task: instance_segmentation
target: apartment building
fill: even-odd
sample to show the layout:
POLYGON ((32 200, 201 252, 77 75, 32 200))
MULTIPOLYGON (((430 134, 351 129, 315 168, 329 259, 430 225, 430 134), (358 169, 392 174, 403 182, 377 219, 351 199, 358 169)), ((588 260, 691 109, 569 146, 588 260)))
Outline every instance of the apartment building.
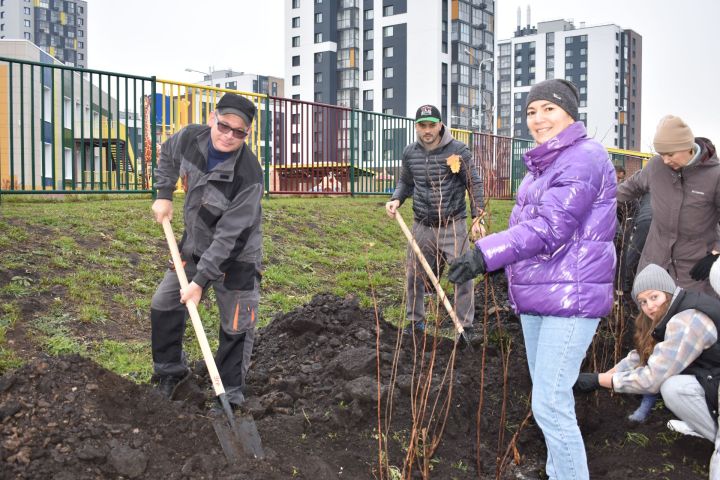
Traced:
POLYGON ((577 27, 572 21, 560 20, 539 22, 535 28, 528 25, 521 27, 518 14, 518 25, 513 38, 499 41, 497 48, 497 134, 523 138, 531 138, 525 122, 524 108, 527 95, 532 85, 545 79, 562 78, 572 81, 580 91, 580 119, 585 122, 589 134, 608 147, 639 151, 642 102, 642 37, 637 33, 614 24, 591 26, 580 23, 577 27))
POLYGON ((87 68, 87 23, 88 13, 86 0, 0 0, 0 39, 24 39, 32 42, 53 57, 67 65, 87 68))
POLYGON ((399 116, 413 116, 419 105, 431 103, 440 107, 445 123, 456 127, 478 130, 491 128, 494 75, 492 64, 494 44, 494 0, 286 0, 285 16, 286 34, 286 91, 292 98, 399 116))

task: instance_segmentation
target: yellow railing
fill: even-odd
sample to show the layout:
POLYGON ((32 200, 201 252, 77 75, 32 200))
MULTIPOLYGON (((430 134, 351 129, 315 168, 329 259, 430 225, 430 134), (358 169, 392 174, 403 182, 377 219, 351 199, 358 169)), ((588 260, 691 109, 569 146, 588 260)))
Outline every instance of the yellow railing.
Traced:
POLYGON ((156 114, 159 131, 162 135, 157 139, 161 144, 171 135, 175 133, 188 124, 203 124, 208 122, 210 113, 224 93, 230 92, 241 95, 253 101, 257 109, 257 113, 253 122, 251 134, 248 138, 247 142, 252 150, 260 159, 260 131, 262 127, 263 101, 268 95, 228 89, 160 79, 157 83, 157 91, 161 96, 160 109, 156 114))

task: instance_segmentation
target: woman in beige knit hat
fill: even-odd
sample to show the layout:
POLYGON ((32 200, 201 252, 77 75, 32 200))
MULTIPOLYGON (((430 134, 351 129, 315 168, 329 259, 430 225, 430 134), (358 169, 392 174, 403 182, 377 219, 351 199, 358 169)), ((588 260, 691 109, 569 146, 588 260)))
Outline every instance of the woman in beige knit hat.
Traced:
POLYGON ((690 128, 679 116, 668 115, 660 119, 654 139, 654 146, 657 154, 649 160, 646 166, 617 187, 617 202, 624 202, 637 199, 647 192, 651 192, 652 220, 649 233, 638 266, 638 271, 653 262, 668 271, 677 285, 687 290, 702 291, 715 295, 707 279, 712 265, 720 251, 720 239, 717 234, 720 217, 720 166, 715 147, 709 139, 694 136, 690 128))

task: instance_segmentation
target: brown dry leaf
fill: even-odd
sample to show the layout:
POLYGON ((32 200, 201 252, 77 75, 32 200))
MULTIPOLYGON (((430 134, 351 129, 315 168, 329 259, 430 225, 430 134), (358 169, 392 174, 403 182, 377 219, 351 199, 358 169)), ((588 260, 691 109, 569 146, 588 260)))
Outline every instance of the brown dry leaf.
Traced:
POLYGON ((450 155, 447 159, 447 164, 450 168, 453 173, 458 173, 460 170, 461 161, 461 157, 456 154, 452 154, 454 155, 450 155))

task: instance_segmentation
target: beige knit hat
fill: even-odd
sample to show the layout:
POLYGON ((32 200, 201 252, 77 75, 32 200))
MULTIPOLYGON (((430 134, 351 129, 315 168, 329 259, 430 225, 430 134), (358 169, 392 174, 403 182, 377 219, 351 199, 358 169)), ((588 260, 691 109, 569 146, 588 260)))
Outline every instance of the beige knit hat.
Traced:
POLYGON ((695 138, 689 126, 679 117, 671 115, 667 115, 660 120, 654 139, 654 147, 656 152, 661 153, 671 153, 693 149, 695 138))

